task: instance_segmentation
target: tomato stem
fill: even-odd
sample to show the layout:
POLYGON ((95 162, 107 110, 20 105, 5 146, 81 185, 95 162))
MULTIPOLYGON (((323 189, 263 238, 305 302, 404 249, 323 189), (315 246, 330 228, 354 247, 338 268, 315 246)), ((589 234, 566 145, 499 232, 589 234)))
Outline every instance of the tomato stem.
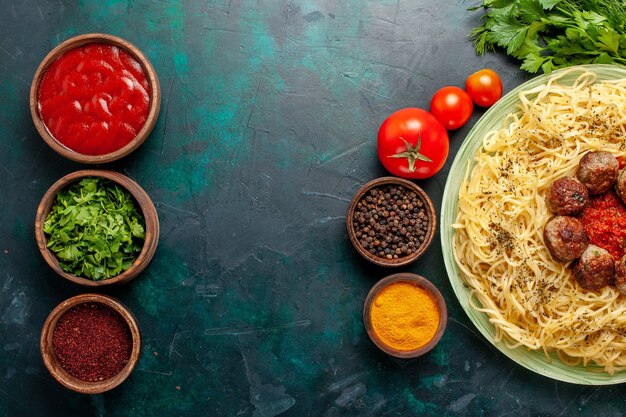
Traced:
POLYGON ((432 162, 432 160, 419 152, 421 145, 421 134, 418 138, 417 144, 413 147, 403 137, 399 137, 404 143, 406 147, 406 151, 393 155, 388 156, 394 158, 408 158, 409 169, 410 173, 415 171, 415 164, 417 160, 428 162, 432 162))

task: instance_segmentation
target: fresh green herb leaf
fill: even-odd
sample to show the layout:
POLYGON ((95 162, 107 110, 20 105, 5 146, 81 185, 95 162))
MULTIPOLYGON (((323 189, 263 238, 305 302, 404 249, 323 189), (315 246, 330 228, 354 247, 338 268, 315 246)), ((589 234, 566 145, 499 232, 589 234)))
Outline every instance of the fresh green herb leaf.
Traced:
POLYGON ((539 2, 541 5, 545 10, 549 10, 551 9, 559 3, 560 3, 561 0, 539 0, 539 2))
POLYGON ((540 56, 536 54, 531 53, 526 56, 522 65, 521 64, 521 69, 531 73, 536 73, 541 67, 544 63, 545 59, 540 56))
POLYGON ((599 31, 599 35, 597 45, 600 49, 604 51, 611 52, 614 54, 618 53, 620 45, 620 40, 621 38, 614 30, 601 28, 599 31))
POLYGON ((540 21, 543 19, 547 18, 547 16, 543 6, 539 2, 535 0, 519 0, 519 16, 521 21, 528 25, 536 21, 540 21))
POLYGON ((141 251, 145 237, 144 220, 131 195, 116 184, 101 178, 85 178, 78 183, 74 183, 57 194, 54 204, 43 225, 44 231, 48 236, 48 248, 55 253, 63 270, 72 274, 96 280, 107 279, 115 276, 128 269, 141 251))
POLYGON ((594 63, 601 64, 610 64, 614 63, 614 60, 606 53, 601 53, 594 61, 594 63))
POLYGON ((549 73, 553 71, 556 67, 553 61, 553 59, 548 59, 547 58, 541 66, 541 67, 544 72, 545 73, 549 73))

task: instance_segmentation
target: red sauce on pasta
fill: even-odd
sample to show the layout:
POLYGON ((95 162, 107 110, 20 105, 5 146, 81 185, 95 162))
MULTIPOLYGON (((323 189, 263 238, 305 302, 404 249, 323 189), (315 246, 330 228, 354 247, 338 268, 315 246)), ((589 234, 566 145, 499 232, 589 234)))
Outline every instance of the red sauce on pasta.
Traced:
POLYGON ((590 239, 590 243, 603 248, 610 252, 614 259, 618 260, 623 256, 626 251, 626 208, 616 194, 612 191, 601 195, 591 197, 589 203, 582 212, 581 220, 590 239))

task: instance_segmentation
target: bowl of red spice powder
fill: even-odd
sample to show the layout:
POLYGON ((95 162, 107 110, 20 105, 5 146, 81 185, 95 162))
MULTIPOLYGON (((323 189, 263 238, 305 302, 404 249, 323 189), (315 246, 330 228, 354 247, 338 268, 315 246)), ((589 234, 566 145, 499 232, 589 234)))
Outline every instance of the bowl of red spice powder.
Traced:
POLYGON ((395 177, 381 177, 367 183, 358 190, 351 202, 346 218, 348 235, 357 252, 369 261, 381 266, 394 267, 406 265, 413 262, 423 255, 432 242, 436 227, 436 214, 431 200, 422 189, 411 181, 395 177))
POLYGON ((377 347, 388 354, 400 358, 414 358, 425 354, 435 347, 443 335, 447 322, 447 310, 445 302, 441 294, 435 286, 425 278, 419 275, 410 273, 399 273, 385 277, 373 286, 367 296, 364 304, 363 319, 366 330, 370 338, 377 347))
POLYGON ((71 298, 58 305, 50 314, 45 322, 41 335, 40 346, 44 364, 55 379, 66 388, 80 393, 95 394, 111 390, 126 380, 133 370, 139 357, 141 344, 139 328, 135 319, 129 309, 113 297, 97 294, 83 294, 71 298))
POLYGON ((160 85, 154 68, 146 57, 136 46, 121 38, 106 34, 95 33, 77 36, 65 41, 48 53, 39 66, 32 81, 30 93, 30 110, 36 129, 48 145, 59 154, 74 161, 90 164, 106 163, 122 158, 138 148, 146 139, 155 125, 160 109, 160 85))

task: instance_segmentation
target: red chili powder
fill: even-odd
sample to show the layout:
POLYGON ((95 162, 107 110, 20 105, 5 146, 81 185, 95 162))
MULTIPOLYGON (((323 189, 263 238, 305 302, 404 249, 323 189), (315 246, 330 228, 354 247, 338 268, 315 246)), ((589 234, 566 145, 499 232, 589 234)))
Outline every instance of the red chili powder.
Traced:
POLYGON ((54 329, 52 339, 54 353, 63 368, 71 375, 84 381, 93 382, 105 380, 117 375, 129 361, 132 349, 132 337, 128 326, 120 314, 104 304, 98 303, 83 303, 71 308, 60 317, 54 329))
POLYGON ((626 209, 617 195, 612 191, 601 195, 591 197, 589 203, 582 212, 581 220, 590 239, 590 243, 603 248, 610 252, 614 259, 618 260, 623 256, 626 251, 626 209))
POLYGON ((147 120, 150 102, 150 87, 146 76, 139 62, 124 50, 112 45, 94 43, 77 47, 65 53, 50 65, 44 75, 38 90, 39 112, 47 128, 57 141, 69 148, 85 155, 100 155, 110 153, 121 148, 134 139, 147 120))

